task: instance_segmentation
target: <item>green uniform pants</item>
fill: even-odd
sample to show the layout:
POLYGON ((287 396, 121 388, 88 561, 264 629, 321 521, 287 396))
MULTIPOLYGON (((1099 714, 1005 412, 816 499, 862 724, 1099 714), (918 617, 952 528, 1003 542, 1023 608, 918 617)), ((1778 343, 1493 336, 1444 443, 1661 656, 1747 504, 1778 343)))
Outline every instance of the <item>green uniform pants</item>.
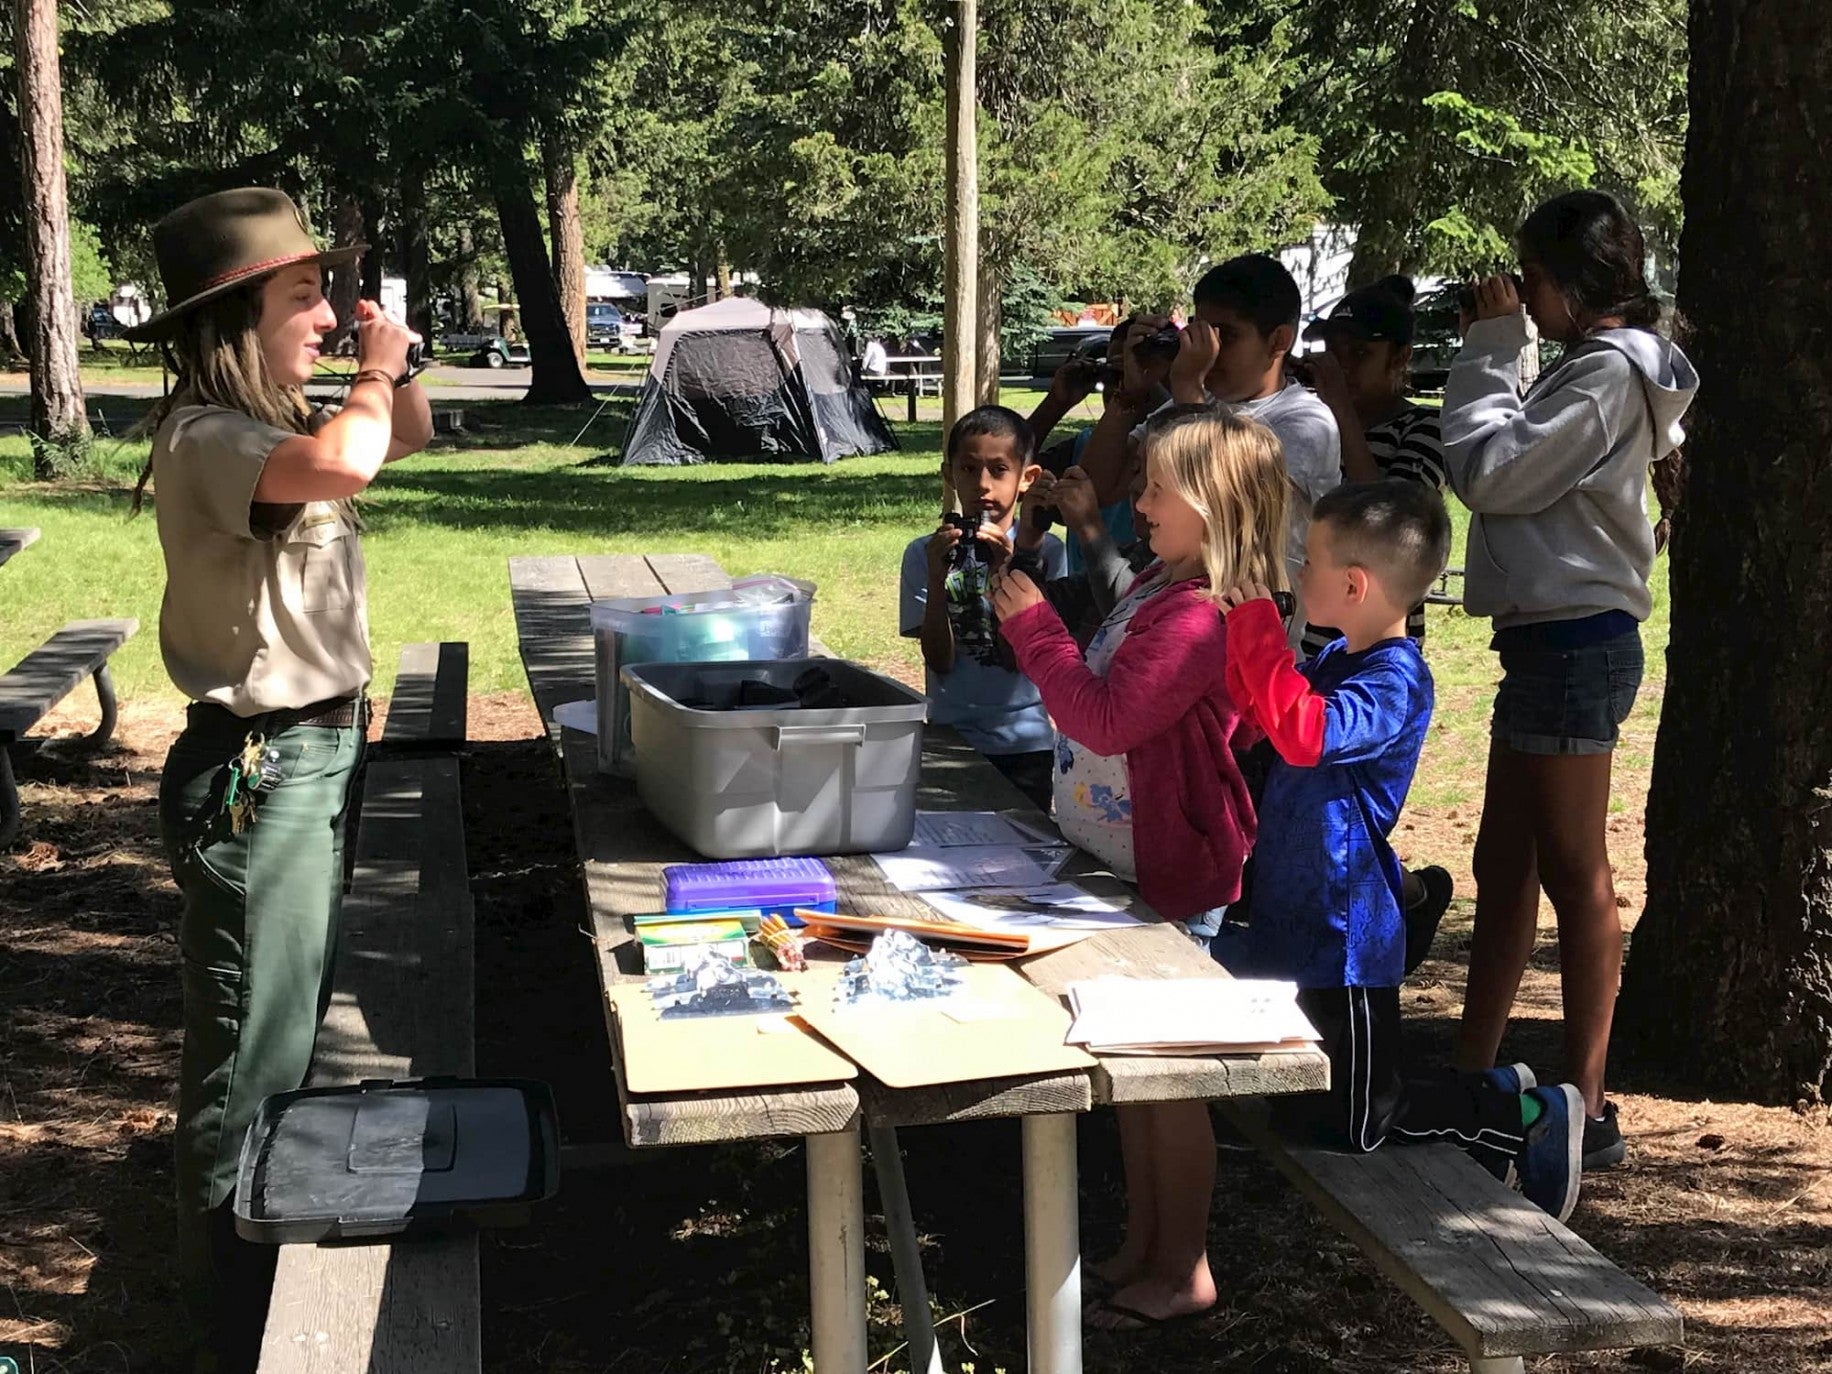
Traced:
POLYGON ((159 791, 163 842, 183 899, 181 934, 184 1033, 176 1137, 179 1256, 183 1279, 202 1335, 217 1325, 213 1296, 224 1291, 225 1245, 224 1217, 218 1216, 213 1245, 211 1216, 232 1194, 243 1137, 263 1097, 300 1088, 308 1075, 316 1031, 328 1000, 342 889, 344 818, 364 749, 360 729, 293 725, 267 738, 280 755, 281 782, 259 798, 256 822, 238 835, 232 835, 223 803, 228 767, 262 719, 241 720, 216 707, 193 705, 186 728, 168 754, 159 791))

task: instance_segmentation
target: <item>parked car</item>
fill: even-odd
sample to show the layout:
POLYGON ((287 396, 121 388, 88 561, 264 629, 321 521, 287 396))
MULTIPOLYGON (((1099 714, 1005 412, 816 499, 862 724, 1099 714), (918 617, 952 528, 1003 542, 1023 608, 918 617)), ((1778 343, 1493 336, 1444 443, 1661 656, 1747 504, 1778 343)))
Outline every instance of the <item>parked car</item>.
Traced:
POLYGON ((1054 328, 1031 348, 1028 370, 1033 378, 1047 379, 1053 376, 1058 367, 1072 356, 1084 352, 1084 347, 1102 355, 1113 329, 1105 325, 1078 325, 1054 328))
MULTIPOLYGON (((1415 303, 1415 332, 1410 373, 1411 388, 1414 395, 1441 395, 1445 389, 1451 364, 1462 346, 1461 326, 1457 301, 1457 287, 1452 284, 1424 294, 1415 303)), ((1563 354, 1562 345, 1542 337, 1539 341, 1540 370, 1544 372, 1553 366, 1563 354)))
POLYGON ((616 305, 606 302, 588 302, 586 309, 586 339, 588 347, 616 348, 620 344, 626 318, 616 305))
POLYGON ((116 338, 121 335, 123 327, 107 303, 95 303, 89 310, 82 320, 82 332, 93 342, 99 344, 102 340, 116 338))

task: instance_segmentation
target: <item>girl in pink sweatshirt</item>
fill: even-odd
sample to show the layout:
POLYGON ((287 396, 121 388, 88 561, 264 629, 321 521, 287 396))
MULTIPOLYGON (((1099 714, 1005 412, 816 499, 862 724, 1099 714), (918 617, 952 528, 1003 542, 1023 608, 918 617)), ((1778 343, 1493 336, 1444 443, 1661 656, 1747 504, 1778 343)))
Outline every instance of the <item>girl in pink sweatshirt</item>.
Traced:
MULTIPOLYGON (((1054 799, 1057 822, 1067 837, 1138 887, 1157 914, 1199 934, 1213 931, 1212 914, 1239 897, 1242 865, 1255 837, 1255 814, 1234 753, 1252 738, 1225 685, 1226 637, 1215 594, 1249 575, 1275 589, 1285 586, 1284 548, 1289 484, 1278 438, 1257 421, 1192 407, 1155 420, 1145 442, 1147 489, 1137 504, 1158 561, 1141 573, 1089 643, 1086 657, 1036 585, 1019 572, 995 580, 993 603, 1021 671, 1034 682, 1058 731, 1054 799)), ((1089 1319, 1097 1328, 1129 1331, 1200 1313, 1217 1301, 1206 1253, 1208 1203, 1213 1189, 1215 1147, 1205 1104, 1190 1101, 1118 1109, 1128 1192, 1127 1232, 1119 1253, 1090 1270, 1091 1284, 1110 1293, 1089 1319)))

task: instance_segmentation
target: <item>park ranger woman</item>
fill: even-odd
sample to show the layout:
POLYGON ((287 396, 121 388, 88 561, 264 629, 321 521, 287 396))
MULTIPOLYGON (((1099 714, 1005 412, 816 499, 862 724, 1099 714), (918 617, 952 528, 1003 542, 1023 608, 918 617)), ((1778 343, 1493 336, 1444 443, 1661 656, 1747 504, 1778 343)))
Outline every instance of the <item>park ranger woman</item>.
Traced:
POLYGON ((154 248, 169 308, 129 334, 164 348, 177 385, 147 421, 156 438, 134 505, 151 476, 166 577, 159 632, 166 671, 189 700, 185 727, 167 757, 160 789, 161 834, 183 901, 181 932, 184 1037, 176 1141, 181 1276, 195 1320, 199 1371, 254 1369, 275 1252, 236 1240, 230 1205, 240 1143, 262 1097, 302 1086, 328 992, 341 889, 344 817, 362 755, 371 662, 356 497, 387 463, 422 449, 432 433, 428 400, 409 374, 410 333, 368 300, 357 304, 358 371, 339 410, 313 410, 303 396, 325 337, 339 322, 321 289, 324 269, 354 262, 362 246, 320 251, 293 202, 275 189, 237 189, 190 201, 155 226, 154 248))

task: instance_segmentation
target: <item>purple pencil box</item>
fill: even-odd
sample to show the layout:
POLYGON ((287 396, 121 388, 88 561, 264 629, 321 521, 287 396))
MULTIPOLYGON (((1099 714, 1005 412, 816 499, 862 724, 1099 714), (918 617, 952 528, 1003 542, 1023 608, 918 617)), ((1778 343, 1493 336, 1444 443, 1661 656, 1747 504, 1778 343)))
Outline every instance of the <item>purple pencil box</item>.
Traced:
POLYGON ((779 916, 792 925, 803 924, 793 915, 797 907, 832 913, 837 910, 835 880, 826 865, 815 858, 782 857, 667 866, 663 872, 665 903, 668 913, 684 915, 704 911, 753 908, 779 916))

